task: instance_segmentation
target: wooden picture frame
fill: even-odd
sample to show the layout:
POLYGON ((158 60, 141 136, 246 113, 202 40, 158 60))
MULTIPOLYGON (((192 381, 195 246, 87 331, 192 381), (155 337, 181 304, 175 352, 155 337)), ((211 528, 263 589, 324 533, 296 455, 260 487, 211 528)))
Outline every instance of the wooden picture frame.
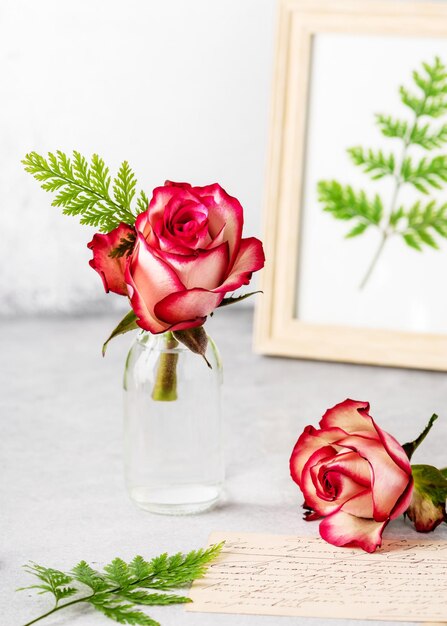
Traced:
POLYGON ((307 111, 311 65, 312 38, 318 33, 344 33, 409 37, 447 37, 447 6, 440 3, 318 0, 279 0, 277 42, 264 224, 264 238, 267 262, 261 279, 264 295, 258 299, 255 323, 255 349, 258 353, 313 359, 447 371, 447 335, 327 324, 314 324, 295 318, 296 292, 301 215, 300 207, 303 190, 303 168, 296 165, 305 162, 307 111))

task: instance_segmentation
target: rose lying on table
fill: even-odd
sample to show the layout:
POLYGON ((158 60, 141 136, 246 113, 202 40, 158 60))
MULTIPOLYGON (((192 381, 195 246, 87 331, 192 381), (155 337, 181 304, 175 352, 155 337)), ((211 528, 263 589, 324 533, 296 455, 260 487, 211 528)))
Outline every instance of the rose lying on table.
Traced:
POLYGON ((429 432, 437 416, 433 416, 423 433, 413 442, 401 446, 393 437, 378 426, 369 414, 369 403, 354 401, 348 399, 325 412, 318 430, 308 425, 295 444, 290 460, 291 476, 300 488, 304 496, 305 519, 312 520, 323 518, 319 527, 321 538, 336 546, 358 546, 368 552, 372 552, 381 545, 382 533, 388 523, 402 514, 406 514, 414 523, 417 531, 428 532, 447 519, 445 504, 447 496, 447 469, 440 470, 428 465, 409 465, 413 453, 429 432))

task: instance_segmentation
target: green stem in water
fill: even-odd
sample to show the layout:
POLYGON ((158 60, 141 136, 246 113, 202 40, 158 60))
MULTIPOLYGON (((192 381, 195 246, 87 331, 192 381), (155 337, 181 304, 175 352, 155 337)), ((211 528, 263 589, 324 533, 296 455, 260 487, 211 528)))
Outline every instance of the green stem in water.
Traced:
MULTIPOLYGON (((154 387, 152 393, 152 399, 156 401, 173 401, 177 400, 177 368, 178 354, 169 352, 161 352, 154 387)), ((165 350, 174 350, 178 345, 178 341, 174 338, 173 333, 169 332, 164 335, 165 341, 165 350)))

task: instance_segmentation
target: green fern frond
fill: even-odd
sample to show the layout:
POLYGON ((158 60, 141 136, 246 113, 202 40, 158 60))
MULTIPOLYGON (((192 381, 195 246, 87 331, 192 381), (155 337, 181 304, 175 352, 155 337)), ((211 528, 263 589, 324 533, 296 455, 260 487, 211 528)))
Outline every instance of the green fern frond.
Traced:
POLYGON ((433 64, 423 63, 423 68, 420 72, 416 71, 413 72, 413 80, 422 93, 421 95, 415 93, 402 86, 400 88, 400 94, 402 102, 408 107, 413 110, 417 117, 427 116, 434 118, 439 117, 447 112, 447 69, 437 56, 433 64))
POLYGON ((125 603, 113 598, 106 594, 99 594, 87 600, 96 610, 102 613, 107 617, 121 624, 144 626, 160 626, 160 624, 141 611, 135 608, 135 604, 125 603))
POLYGON ((127 588, 132 583, 133 579, 131 573, 127 564, 123 560, 119 558, 115 558, 110 564, 105 566, 104 569, 105 574, 108 581, 122 588, 127 588))
POLYGON ((395 166, 395 158, 393 154, 385 155, 382 150, 374 151, 371 149, 366 150, 359 146, 347 149, 347 151, 355 165, 360 166, 364 172, 370 174, 373 180, 377 180, 385 176, 394 174, 395 166))
POLYGON ((406 220, 405 227, 400 226, 399 231, 407 245, 419 251, 423 249, 424 245, 435 249, 439 248, 434 235, 447 238, 447 203, 439 205, 433 200, 424 205, 419 201, 415 202, 409 210, 405 212, 403 208, 401 210, 401 221, 406 220))
POLYGON ((320 181, 318 184, 318 197, 319 201, 323 206, 323 210, 331 214, 337 219, 348 221, 355 220, 359 223, 348 233, 347 237, 353 237, 361 234, 371 225, 379 225, 383 215, 383 204, 380 197, 377 193, 373 198, 369 198, 363 190, 359 191, 355 191, 350 185, 343 186, 335 180, 331 181, 320 181))
POLYGON ((180 596, 172 594, 149 593, 146 591, 141 590, 137 591, 131 591, 127 590, 119 594, 123 599, 132 601, 134 604, 143 605, 166 605, 184 603, 192 602, 190 598, 185 596, 180 596))
POLYGON ((382 134, 387 137, 392 138, 404 139, 407 137, 409 129, 409 123, 405 120, 401 120, 393 118, 390 116, 386 116, 382 114, 376 114, 376 122, 382 134))
POLYGON ((413 72, 413 87, 400 86, 401 102, 413 111, 413 118, 411 122, 382 114, 376 114, 376 123, 383 136, 402 141, 402 147, 399 159, 381 150, 364 149, 358 146, 348 150, 351 160, 374 180, 389 176, 395 178, 389 211, 385 215, 381 198, 376 194, 372 200, 364 191, 354 191, 350 185, 342 185, 336 181, 319 181, 318 186, 318 198, 324 209, 336 219, 355 222, 352 228, 345 237, 351 238, 361 235, 371 226, 380 233, 379 246, 360 284, 360 288, 364 287, 369 279, 388 239, 393 235, 399 235, 408 246, 419 251, 427 247, 438 249, 438 237, 447 238, 447 204, 438 205, 434 200, 423 205, 419 200, 409 208, 397 205, 400 188, 406 183, 427 196, 433 189, 442 190, 447 180, 447 155, 439 155, 418 159, 408 154, 413 145, 429 151, 441 148, 447 143, 447 122, 434 128, 432 118, 437 118, 447 113, 447 68, 437 56, 432 63, 423 63, 421 68, 413 72))
POLYGON ((30 623, 35 622, 60 610, 81 603, 87 603, 110 619, 122 624, 146 626, 160 626, 157 622, 135 607, 139 605, 146 606, 181 604, 190 602, 189 597, 159 592, 178 588, 189 584, 195 579, 204 575, 211 561, 215 559, 221 551, 223 544, 218 544, 206 549, 192 551, 185 555, 180 553, 170 556, 163 554, 148 561, 137 555, 129 564, 117 557, 111 563, 105 566, 102 572, 97 571, 84 561, 80 562, 68 573, 32 563, 26 567, 28 572, 39 579, 39 584, 21 589, 38 589, 40 593, 52 593, 56 603, 53 609, 30 623), (78 598, 62 604, 58 601, 79 593, 78 598), (70 586, 76 583, 81 583, 80 587, 70 586), (89 593, 85 596, 85 587, 89 588, 89 593))
POLYGON ((402 181, 411 184, 422 193, 429 194, 429 187, 437 189, 442 189, 442 183, 447 181, 447 156, 443 155, 439 155, 431 159, 424 157, 415 165, 411 157, 405 157, 402 163, 401 170, 401 175, 402 181))
POLYGON ((25 566, 25 568, 29 574, 31 574, 38 578, 42 583, 24 588, 20 588, 20 590, 29 589, 40 589, 39 594, 50 593, 54 596, 56 603, 75 594, 77 589, 68 585, 74 580, 71 576, 59 570, 43 567, 35 563, 31 563, 25 566))
POLYGON ((142 190, 136 202, 138 210, 138 213, 141 213, 147 210, 149 204, 149 200, 143 190, 142 190))
POLYGON ((63 214, 79 216, 82 224, 99 227, 102 232, 110 232, 122 222, 133 226, 137 214, 147 209, 148 199, 142 191, 136 202, 136 209, 131 206, 136 193, 136 179, 128 163, 124 160, 113 182, 109 169, 98 155, 94 154, 89 163, 85 157, 75 150, 71 159, 60 150, 55 153, 48 153, 47 159, 34 152, 29 153, 22 162, 26 171, 30 173, 40 182, 43 189, 56 194, 51 205, 63 208, 63 214))
POLYGON ((416 123, 413 128, 409 140, 410 144, 418 145, 427 150, 431 150, 442 147, 447 141, 447 124, 445 124, 436 130, 431 130, 428 123, 421 125, 416 123))

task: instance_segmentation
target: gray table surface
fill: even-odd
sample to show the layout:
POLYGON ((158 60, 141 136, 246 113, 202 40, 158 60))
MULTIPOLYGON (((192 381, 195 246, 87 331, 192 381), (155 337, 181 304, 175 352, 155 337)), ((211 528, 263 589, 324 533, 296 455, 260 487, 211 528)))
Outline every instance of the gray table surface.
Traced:
MULTIPOLYGON (((180 517, 157 516, 137 509, 127 498, 122 473, 121 376, 130 336, 118 338, 103 360, 100 353, 101 342, 117 321, 111 317, 55 318, 0 320, 0 350, 1 482, 0 626, 20 626, 49 607, 49 599, 26 592, 12 593, 15 588, 30 582, 20 566, 29 560, 67 570, 81 559, 102 565, 117 555, 129 559, 139 552, 148 557, 164 552, 187 551, 204 545, 211 530, 224 530, 317 535, 317 524, 302 522, 301 495, 288 476, 288 459, 294 442, 306 424, 316 424, 325 409, 348 397, 371 401, 372 413, 383 427, 402 441, 415 437, 433 411, 441 414, 433 433, 413 461, 447 465, 447 374, 283 359, 254 355, 251 349, 252 310, 237 308, 220 311, 209 321, 208 330, 221 348, 225 369, 224 399, 227 476, 225 501, 213 511, 198 516, 180 517)), ((316 619, 186 613, 182 606, 151 608, 150 614, 165 626, 260 626, 319 625, 329 621, 316 619)), ((66 610, 42 623, 52 626, 86 626, 109 623, 103 616, 92 614, 87 607, 66 610)), ((387 537, 415 536, 409 524, 398 519, 387 528, 387 537)), ((447 525, 434 535, 447 541, 447 525)), ((360 624, 349 620, 332 623, 360 624)))

